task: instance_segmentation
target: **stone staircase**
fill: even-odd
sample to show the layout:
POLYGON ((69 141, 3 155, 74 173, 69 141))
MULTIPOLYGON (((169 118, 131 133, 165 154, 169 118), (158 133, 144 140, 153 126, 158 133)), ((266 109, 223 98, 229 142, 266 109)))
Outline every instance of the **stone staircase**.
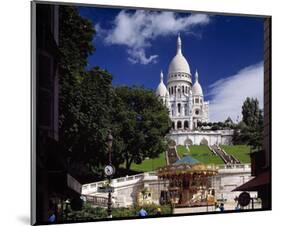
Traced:
POLYGON ((180 159, 176 149, 176 146, 169 146, 168 150, 166 152, 166 164, 169 165, 173 164, 174 163, 178 160, 180 159))
POLYGON ((209 146, 209 147, 213 153, 217 155, 222 159, 225 164, 240 164, 240 161, 233 156, 226 153, 222 148, 217 145, 213 145, 209 146))

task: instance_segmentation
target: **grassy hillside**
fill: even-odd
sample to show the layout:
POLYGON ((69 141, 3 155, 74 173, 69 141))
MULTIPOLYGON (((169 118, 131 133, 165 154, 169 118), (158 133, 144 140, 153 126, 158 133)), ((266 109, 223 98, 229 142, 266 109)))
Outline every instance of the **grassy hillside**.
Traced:
POLYGON ((154 159, 148 159, 144 160, 141 164, 137 164, 133 163, 131 166, 131 170, 138 171, 144 171, 142 172, 152 171, 158 168, 158 167, 165 166, 166 164, 165 156, 165 152, 163 153, 161 153, 159 157, 154 159))
POLYGON ((183 146, 179 145, 178 147, 177 145, 177 150, 180 157, 183 157, 185 153, 186 154, 187 154, 201 162, 207 164, 223 164, 223 162, 220 157, 217 156, 212 153, 209 149, 207 145, 193 145, 189 146, 189 148, 190 152, 188 152, 186 148, 183 146))
POLYGON ((251 162, 250 157, 250 146, 246 145, 230 145, 232 146, 226 145, 220 145, 222 149, 224 149, 227 153, 232 155, 239 160, 240 160, 241 163, 249 163, 251 162))
MULTIPOLYGON (((201 162, 207 164, 224 164, 220 157, 217 156, 212 153, 206 145, 193 145, 189 146, 190 151, 189 153, 185 147, 185 146, 180 145, 178 146, 177 147, 177 151, 181 159, 185 154, 187 154, 201 162)), ((158 167, 164 166, 166 165, 165 154, 166 153, 161 153, 159 157, 157 158, 144 160, 141 164, 134 164, 134 162, 131 166, 131 170, 141 172, 155 171, 158 167)), ((250 163, 250 157, 249 155, 250 151, 250 147, 246 145, 234 145, 230 146, 226 145, 221 145, 222 148, 229 154, 233 155, 233 156, 241 161, 241 163, 250 163)), ((122 166, 125 167, 125 165, 122 166)))

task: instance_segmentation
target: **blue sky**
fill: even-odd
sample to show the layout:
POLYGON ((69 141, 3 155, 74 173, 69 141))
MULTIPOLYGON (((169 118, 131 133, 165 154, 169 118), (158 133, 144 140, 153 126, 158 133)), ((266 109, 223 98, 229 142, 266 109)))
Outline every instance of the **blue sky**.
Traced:
POLYGON ((176 43, 177 33, 181 34, 183 53, 189 63, 192 75, 198 70, 199 74, 199 81, 203 89, 205 100, 210 101, 210 117, 212 121, 224 120, 228 115, 234 119, 241 118, 241 107, 244 99, 248 96, 258 98, 263 105, 263 19, 255 17, 197 14, 156 11, 127 10, 91 7, 79 7, 80 15, 92 21, 97 33, 93 41, 96 50, 88 59, 89 67, 98 66, 107 70, 113 75, 113 85, 141 85, 154 90, 159 83, 160 69, 164 71, 164 82, 167 76, 168 66, 176 51, 176 43))

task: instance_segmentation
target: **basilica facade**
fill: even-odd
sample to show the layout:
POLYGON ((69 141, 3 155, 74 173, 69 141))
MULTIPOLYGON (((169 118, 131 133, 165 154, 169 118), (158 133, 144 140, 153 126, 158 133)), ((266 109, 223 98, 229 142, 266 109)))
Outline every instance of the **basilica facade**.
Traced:
POLYGON ((187 61, 182 52, 182 44, 180 36, 178 36, 177 41, 177 49, 176 54, 173 58, 169 65, 167 77, 167 87, 164 83, 163 73, 161 70, 160 77, 160 82, 156 90, 156 94, 162 102, 169 110, 170 117, 172 121, 172 127, 174 131, 182 130, 189 131, 196 130, 198 122, 209 122, 209 102, 204 101, 204 97, 202 88, 199 82, 199 75, 197 71, 195 72, 194 79, 192 79, 192 74, 191 74, 189 65, 187 61))

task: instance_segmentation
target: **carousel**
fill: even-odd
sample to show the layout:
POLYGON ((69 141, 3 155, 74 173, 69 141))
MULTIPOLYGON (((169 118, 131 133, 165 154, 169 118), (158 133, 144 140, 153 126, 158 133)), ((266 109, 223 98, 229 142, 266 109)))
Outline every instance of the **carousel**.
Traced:
POLYGON ((189 156, 186 156, 171 165, 168 165, 164 167, 158 168, 157 172, 159 179, 164 181, 164 186, 166 189, 162 190, 161 193, 160 201, 163 205, 165 203, 170 203, 177 207, 186 207, 203 206, 214 205, 216 200, 215 199, 215 191, 212 185, 212 179, 217 173, 216 167, 213 165, 207 165, 203 164, 189 156))

